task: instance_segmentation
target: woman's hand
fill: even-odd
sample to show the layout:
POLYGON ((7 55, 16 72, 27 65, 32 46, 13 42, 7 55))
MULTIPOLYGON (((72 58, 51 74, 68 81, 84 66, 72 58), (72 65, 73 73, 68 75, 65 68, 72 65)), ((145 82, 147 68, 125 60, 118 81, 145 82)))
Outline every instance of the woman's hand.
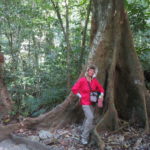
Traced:
POLYGON ((75 94, 81 99, 82 97, 80 93, 75 94))
POLYGON ((102 108, 103 106, 103 97, 102 97, 98 99, 98 107, 102 108))

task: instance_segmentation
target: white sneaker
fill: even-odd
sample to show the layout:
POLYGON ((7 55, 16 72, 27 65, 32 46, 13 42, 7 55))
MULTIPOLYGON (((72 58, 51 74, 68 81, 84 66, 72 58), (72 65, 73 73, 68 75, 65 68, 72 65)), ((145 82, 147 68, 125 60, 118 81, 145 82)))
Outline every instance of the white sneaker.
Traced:
POLYGON ((81 139, 81 143, 84 145, 87 145, 88 143, 88 141, 84 139, 81 139))

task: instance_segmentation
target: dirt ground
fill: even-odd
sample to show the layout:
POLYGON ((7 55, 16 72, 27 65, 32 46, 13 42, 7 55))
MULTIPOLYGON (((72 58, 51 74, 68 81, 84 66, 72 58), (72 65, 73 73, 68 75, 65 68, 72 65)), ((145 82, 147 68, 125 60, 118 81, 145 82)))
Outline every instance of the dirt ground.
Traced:
MULTIPOLYGON (((19 140, 22 140, 20 142, 16 143, 16 139, 11 140, 9 139, 3 140, 5 141, 0 142, 0 150, 40 150, 44 150, 44 148, 40 149, 40 145, 32 148, 33 143, 31 142, 36 142, 36 144, 41 144, 41 146, 46 146, 45 149, 54 150, 98 150, 97 144, 93 141, 89 141, 89 145, 82 145, 80 141, 80 138, 82 126, 78 124, 74 124, 62 129, 56 130, 55 132, 47 131, 44 133, 48 133, 47 137, 40 137, 39 133, 40 131, 21 129, 14 132, 13 135, 17 136, 19 140), (23 142, 25 141, 20 139, 22 138, 26 138, 28 142, 23 142)), ((144 134, 144 130, 141 128, 137 126, 131 127, 128 126, 123 129, 115 133, 116 132, 105 132, 101 133, 101 137, 105 144, 105 150, 150 150, 150 134, 144 134)))

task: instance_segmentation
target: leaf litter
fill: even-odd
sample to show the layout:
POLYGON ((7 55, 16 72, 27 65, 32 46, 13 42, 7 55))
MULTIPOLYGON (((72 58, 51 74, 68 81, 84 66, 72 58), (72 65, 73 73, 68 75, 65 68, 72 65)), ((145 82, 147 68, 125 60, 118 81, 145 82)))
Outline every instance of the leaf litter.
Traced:
MULTIPOLYGON (((38 131, 36 130, 20 129, 12 133, 21 137, 25 137, 31 140, 32 141, 36 141, 40 143, 42 143, 48 146, 50 150, 99 150, 98 146, 97 146, 96 142, 94 142, 92 138, 88 145, 82 145, 80 141, 80 138, 82 126, 79 124, 75 124, 71 125, 61 129, 55 130, 55 132, 48 130, 44 132, 38 131), (41 138, 40 134, 38 133, 43 133, 44 138, 41 138), (49 133, 50 135, 47 134, 49 133)), ((102 133, 100 133, 101 137, 105 144, 104 146, 104 150, 150 150, 150 134, 145 134, 144 129, 137 126, 128 126, 115 133, 106 131, 102 133)), ((0 148, 3 150, 1 147, 0 148)))

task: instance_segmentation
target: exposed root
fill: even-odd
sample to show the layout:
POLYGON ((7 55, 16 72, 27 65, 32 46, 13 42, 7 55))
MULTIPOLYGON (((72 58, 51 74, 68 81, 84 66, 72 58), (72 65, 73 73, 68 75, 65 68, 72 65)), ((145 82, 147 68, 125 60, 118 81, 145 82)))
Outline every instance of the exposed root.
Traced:
MULTIPOLYGON (((114 134, 129 126, 129 122, 124 121, 123 125, 121 126, 117 129, 111 132, 110 133, 110 134, 114 134)), ((123 121, 123 120, 122 119, 122 121, 123 121)))
POLYGON ((104 142, 97 131, 97 129, 98 125, 97 124, 94 130, 94 135, 95 135, 98 146, 100 149, 100 150, 104 150, 105 146, 105 143, 104 142))

